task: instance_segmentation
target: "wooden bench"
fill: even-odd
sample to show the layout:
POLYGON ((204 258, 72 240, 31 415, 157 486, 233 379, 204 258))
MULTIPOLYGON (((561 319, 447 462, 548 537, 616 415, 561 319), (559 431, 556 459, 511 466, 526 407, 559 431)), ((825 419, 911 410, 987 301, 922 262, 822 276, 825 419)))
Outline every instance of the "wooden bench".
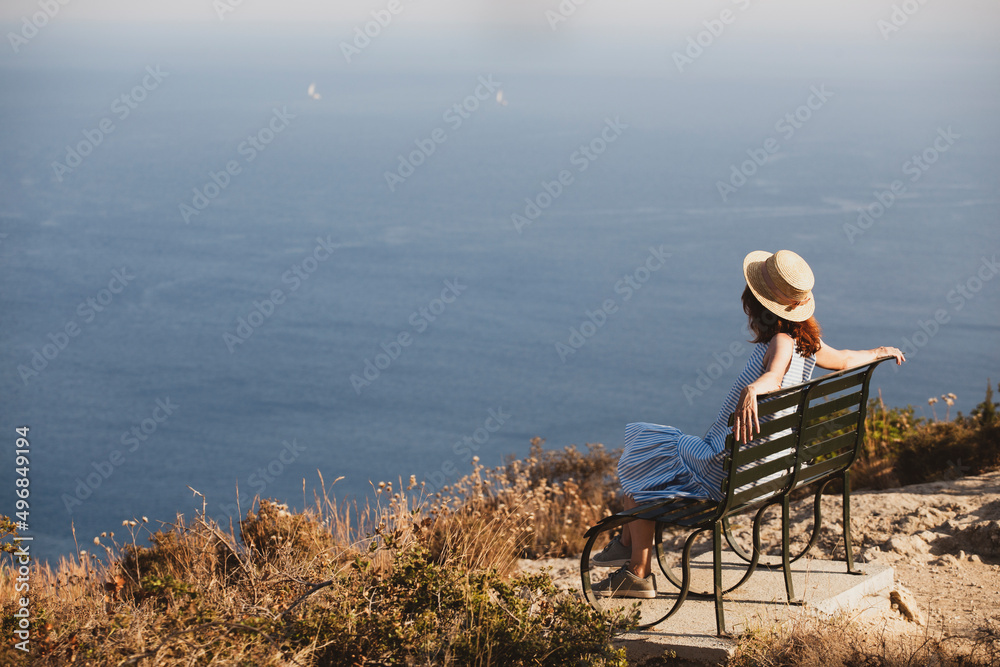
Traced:
POLYGON ((602 576, 611 572, 606 568, 592 568, 589 558, 600 537, 637 518, 656 521, 655 556, 666 579, 677 589, 668 594, 659 589, 656 601, 642 601, 641 609, 652 609, 653 621, 641 620, 640 629, 658 624, 675 614, 688 597, 714 597, 718 635, 726 635, 723 596, 745 583, 757 567, 761 553, 760 530, 764 514, 772 506, 781 505, 781 557, 788 602, 802 604, 794 595, 790 564, 814 547, 821 531, 821 493, 833 479, 843 483, 843 530, 847 572, 860 575, 853 562, 850 526, 850 469, 862 446, 870 380, 875 367, 893 357, 884 357, 871 363, 837 372, 758 397, 761 431, 756 440, 738 446, 731 433, 727 438, 724 464, 727 474, 721 486, 721 501, 686 498, 664 498, 605 518, 586 532, 588 539, 581 557, 581 578, 585 598, 597 609, 608 609, 612 603, 632 605, 637 599, 597 597, 592 589, 591 569, 597 569, 602 576), (818 485, 815 492, 813 529, 807 546, 797 555, 790 554, 790 493, 813 484, 818 485), (712 592, 691 592, 691 551, 697 537, 710 530, 712 535, 712 592), (690 531, 682 550, 680 579, 667 563, 662 534, 668 526, 690 531), (722 543, 723 538, 748 567, 736 584, 724 590, 722 583, 722 543), (743 549, 735 540, 729 527, 729 518, 754 512, 751 550, 743 549))

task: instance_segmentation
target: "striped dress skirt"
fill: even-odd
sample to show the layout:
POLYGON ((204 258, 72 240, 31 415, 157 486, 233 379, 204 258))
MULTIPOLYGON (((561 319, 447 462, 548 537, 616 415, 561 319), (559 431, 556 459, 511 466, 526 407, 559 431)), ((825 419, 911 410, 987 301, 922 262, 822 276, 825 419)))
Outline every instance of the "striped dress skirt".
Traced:
POLYGON ((685 497, 721 500, 721 486, 724 476, 722 462, 725 440, 715 443, 699 437, 685 434, 673 427, 649 423, 631 423, 626 427, 624 452, 618 464, 618 474, 624 492, 639 503, 672 497, 685 497))

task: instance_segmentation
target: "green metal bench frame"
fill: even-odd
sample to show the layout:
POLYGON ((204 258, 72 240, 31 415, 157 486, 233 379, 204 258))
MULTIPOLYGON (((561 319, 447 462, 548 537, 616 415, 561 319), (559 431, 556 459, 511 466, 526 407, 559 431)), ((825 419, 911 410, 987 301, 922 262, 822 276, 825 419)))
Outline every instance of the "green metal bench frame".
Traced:
POLYGON ((757 440, 738 446, 731 432, 727 438, 724 464, 727 474, 721 486, 722 501, 675 497, 654 501, 608 517, 587 530, 588 539, 581 557, 581 579, 585 597, 596 610, 603 607, 591 587, 591 553, 601 535, 636 519, 655 520, 655 552, 661 571, 678 590, 674 605, 659 619, 639 626, 644 629, 659 624, 675 614, 688 597, 714 597, 718 635, 726 635, 723 596, 744 584, 757 568, 761 552, 760 529, 766 510, 780 504, 782 519, 782 565, 788 603, 801 604, 794 594, 790 565, 814 547, 821 531, 821 495, 830 481, 843 481, 843 528, 847 573, 861 574, 854 566, 850 526, 850 467, 858 456, 863 439, 870 380, 875 367, 893 357, 883 357, 871 363, 832 373, 811 381, 758 396, 758 411, 762 426, 757 440), (814 524, 808 543, 801 553, 793 556, 790 552, 790 496, 793 491, 818 483, 814 501, 814 524), (691 592, 691 550, 698 535, 712 531, 713 561, 713 593, 691 592), (681 578, 677 577, 666 561, 662 535, 668 525, 690 529, 681 554, 681 578), (722 589, 722 539, 749 565, 740 580, 732 587, 722 589), (734 539, 729 526, 729 518, 754 511, 752 551, 748 553, 734 539), (780 434, 774 439, 762 442, 760 438, 780 434))

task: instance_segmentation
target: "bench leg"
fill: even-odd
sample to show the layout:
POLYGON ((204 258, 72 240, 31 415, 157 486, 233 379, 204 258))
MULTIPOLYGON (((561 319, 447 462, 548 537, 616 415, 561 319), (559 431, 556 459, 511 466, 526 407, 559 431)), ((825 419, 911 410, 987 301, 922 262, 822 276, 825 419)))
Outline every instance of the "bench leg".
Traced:
POLYGON ((850 512, 850 469, 843 471, 843 530, 847 568, 847 573, 860 575, 864 573, 861 570, 855 567, 853 558, 852 547, 850 512))
POLYGON ((723 533, 721 521, 716 521, 713 526, 713 584, 715 603, 715 610, 718 636, 728 636, 726 632, 724 612, 722 576, 722 553, 721 555, 723 533))
POLYGON ((794 591, 791 568, 790 545, 790 502, 788 494, 782 496, 782 543, 781 547, 782 557, 782 568, 785 582, 787 599, 788 603, 794 605, 801 605, 805 603, 803 599, 796 598, 794 591))

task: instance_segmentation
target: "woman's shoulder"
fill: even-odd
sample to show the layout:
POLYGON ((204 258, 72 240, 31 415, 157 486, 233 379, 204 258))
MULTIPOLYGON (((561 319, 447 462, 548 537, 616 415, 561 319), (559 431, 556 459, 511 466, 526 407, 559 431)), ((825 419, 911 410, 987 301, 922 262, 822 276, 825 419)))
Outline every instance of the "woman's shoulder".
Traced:
POLYGON ((777 352, 781 352, 787 350, 794 352, 795 346, 795 340, 791 335, 782 332, 773 336, 767 344, 768 349, 777 352))

